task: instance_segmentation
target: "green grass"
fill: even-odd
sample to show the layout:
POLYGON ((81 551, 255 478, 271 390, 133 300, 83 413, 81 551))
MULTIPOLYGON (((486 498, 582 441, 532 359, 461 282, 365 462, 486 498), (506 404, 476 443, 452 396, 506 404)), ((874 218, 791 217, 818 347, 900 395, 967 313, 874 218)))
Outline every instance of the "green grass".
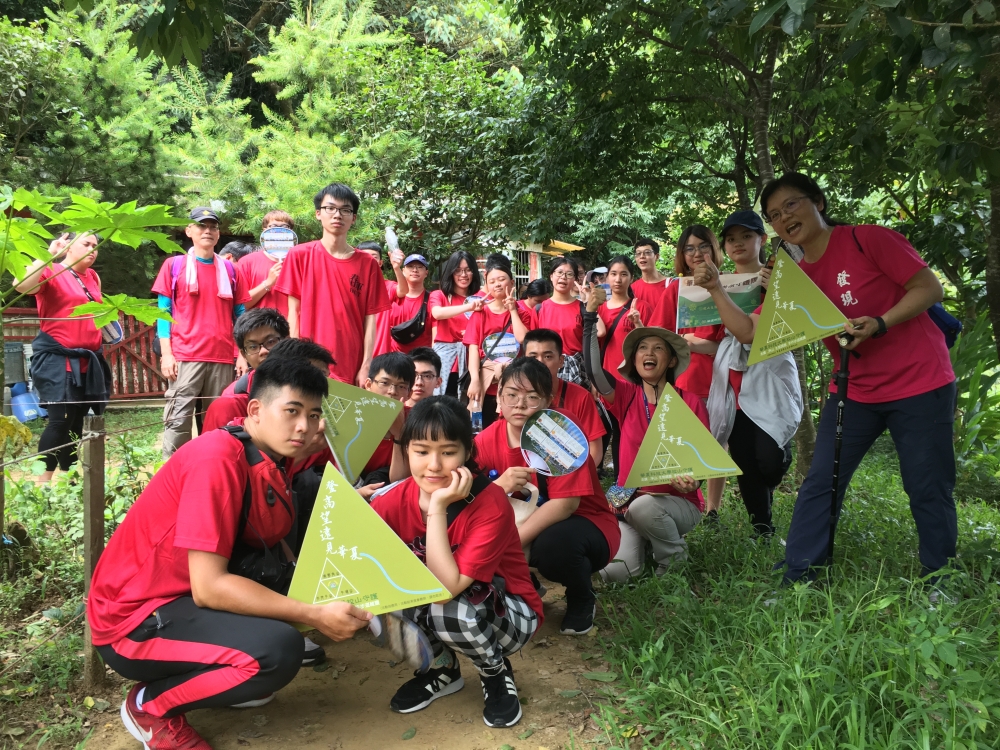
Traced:
MULTIPOLYGON (((686 748, 990 748, 1000 746, 1000 585, 1000 553, 995 552, 1000 515, 992 505, 972 501, 959 506, 959 560, 946 588, 956 601, 930 605, 927 588, 918 582, 917 539, 890 442, 881 440, 854 477, 837 539, 836 562, 831 575, 817 584, 778 589, 779 575, 771 567, 784 556, 780 544, 751 542, 748 520, 739 498, 728 496, 722 515, 725 529, 699 528, 689 535, 691 560, 661 578, 609 589, 602 599, 612 629, 603 636, 609 653, 622 667, 624 687, 603 703, 600 716, 615 747, 686 748)), ((781 494, 776 512, 777 527, 787 529, 795 495, 781 494)))

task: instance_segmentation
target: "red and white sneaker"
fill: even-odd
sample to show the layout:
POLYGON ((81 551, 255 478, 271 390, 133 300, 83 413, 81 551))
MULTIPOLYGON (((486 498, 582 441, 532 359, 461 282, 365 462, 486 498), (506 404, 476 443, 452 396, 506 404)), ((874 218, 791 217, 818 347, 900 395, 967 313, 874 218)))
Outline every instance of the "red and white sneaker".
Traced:
POLYGON ((155 717, 137 708, 136 695, 146 685, 137 683, 129 692, 121 707, 121 716, 124 726, 134 738, 142 743, 145 750, 212 750, 211 745, 194 730, 183 715, 167 718, 155 717))

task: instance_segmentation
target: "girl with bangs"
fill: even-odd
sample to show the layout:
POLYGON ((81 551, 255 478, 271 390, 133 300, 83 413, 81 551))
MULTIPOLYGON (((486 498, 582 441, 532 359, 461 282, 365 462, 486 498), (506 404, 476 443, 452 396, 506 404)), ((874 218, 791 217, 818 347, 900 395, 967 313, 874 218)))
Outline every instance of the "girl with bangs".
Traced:
MULTIPOLYGON (((560 379, 590 388, 584 372, 582 357, 582 319, 583 305, 574 294, 578 286, 577 280, 583 268, 575 259, 559 257, 553 260, 550 269, 550 279, 553 289, 551 298, 541 303, 538 309, 538 327, 552 330, 559 334, 563 345, 564 363, 559 373, 560 379)), ((599 335, 604 336, 603 322, 599 322, 599 335)))
POLYGON ((467 325, 472 313, 482 309, 482 301, 476 297, 481 287, 480 276, 476 259, 465 250, 454 252, 443 265, 440 272, 440 289, 431 292, 428 301, 428 312, 435 322, 433 349, 441 359, 442 366, 439 374, 443 379, 442 383, 435 391, 434 395, 458 396, 458 382, 466 371, 466 350, 463 340, 467 325))
POLYGON ((421 710, 437 699, 463 689, 464 682, 456 651, 468 656, 478 671, 484 694, 484 722, 491 727, 510 727, 519 721, 522 713, 508 657, 522 648, 542 624, 542 604, 531 581, 510 502, 498 485, 478 476, 469 414, 455 398, 437 395, 417 403, 408 416, 399 441, 412 475, 373 500, 371 506, 447 588, 451 598, 401 613, 417 625, 430 642, 435 656, 429 668, 400 687, 390 702, 391 709, 402 714, 421 710))

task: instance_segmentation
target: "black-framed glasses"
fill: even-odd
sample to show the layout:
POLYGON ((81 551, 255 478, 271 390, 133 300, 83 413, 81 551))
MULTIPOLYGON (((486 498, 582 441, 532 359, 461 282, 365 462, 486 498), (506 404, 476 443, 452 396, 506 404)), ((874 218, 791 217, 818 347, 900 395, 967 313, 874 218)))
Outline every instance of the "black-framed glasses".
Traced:
POLYGON ((414 379, 424 382, 433 382, 438 376, 432 372, 427 372, 421 373, 417 372, 414 379))
POLYGON ((636 259, 641 258, 655 257, 655 253, 651 251, 643 251, 637 252, 635 254, 636 259))
POLYGON ((713 250, 711 243, 702 243, 696 246, 690 245, 684 247, 683 251, 685 255, 708 254, 713 250))
POLYGON ((339 215, 345 217, 353 216, 355 212, 351 207, 331 205, 322 205, 319 210, 329 215, 339 215))
POLYGON ((281 341, 281 337, 277 336, 272 336, 261 342, 245 342, 243 349, 249 353, 256 353, 262 348, 271 351, 278 342, 281 341))
POLYGON ((808 200, 808 196, 802 195, 785 200, 778 209, 769 213, 767 217, 768 223, 772 224, 780 219, 786 214, 792 214, 802 205, 803 201, 808 200))

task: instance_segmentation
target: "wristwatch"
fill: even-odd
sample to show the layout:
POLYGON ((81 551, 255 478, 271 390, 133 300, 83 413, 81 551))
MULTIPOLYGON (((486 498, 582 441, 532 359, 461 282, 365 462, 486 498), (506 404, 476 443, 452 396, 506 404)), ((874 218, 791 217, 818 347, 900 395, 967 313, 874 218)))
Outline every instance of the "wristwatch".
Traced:
POLYGON ((877 322, 878 328, 877 332, 873 334, 871 338, 879 338, 883 336, 887 333, 887 327, 882 317, 876 317, 873 319, 877 322))

